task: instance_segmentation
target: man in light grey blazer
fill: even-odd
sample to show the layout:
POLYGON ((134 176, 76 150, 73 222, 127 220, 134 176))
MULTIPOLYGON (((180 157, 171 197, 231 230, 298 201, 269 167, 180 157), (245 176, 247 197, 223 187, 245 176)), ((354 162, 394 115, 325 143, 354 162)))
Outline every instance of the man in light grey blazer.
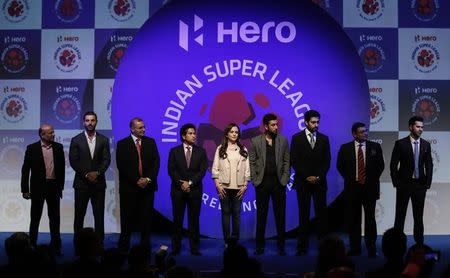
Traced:
POLYGON ((265 240, 264 240, 268 209, 271 197, 274 211, 278 239, 277 243, 279 255, 283 256, 286 255, 285 248, 285 221, 286 199, 286 186, 290 178, 290 156, 287 138, 278 134, 278 122, 276 114, 268 113, 263 118, 265 133, 251 139, 251 147, 249 152, 251 176, 252 182, 255 187, 257 212, 256 245, 255 255, 260 255, 264 253, 265 240))

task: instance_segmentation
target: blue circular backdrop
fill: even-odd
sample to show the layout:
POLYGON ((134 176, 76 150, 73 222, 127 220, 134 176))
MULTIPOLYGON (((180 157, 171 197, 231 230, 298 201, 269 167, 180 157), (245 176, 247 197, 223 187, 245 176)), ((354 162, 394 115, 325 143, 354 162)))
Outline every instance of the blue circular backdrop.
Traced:
MULTIPOLYGON (((119 139, 129 135, 128 121, 135 116, 141 116, 146 123, 148 135, 156 139, 161 157, 161 167, 158 178, 159 189, 155 198, 155 208, 168 218, 172 218, 170 195, 170 179, 167 172, 167 162, 169 149, 179 144, 179 129, 183 123, 192 122, 198 127, 198 144, 207 150, 210 167, 215 150, 221 139, 224 127, 231 122, 237 122, 241 127, 243 143, 248 146, 250 138, 259 134, 262 129, 261 120, 264 113, 273 112, 279 116, 281 124, 280 132, 289 138, 304 127, 304 112, 313 108, 322 114, 320 130, 329 136, 332 149, 332 160, 329 178, 328 202, 332 202, 342 189, 342 182, 335 168, 337 150, 341 144, 351 139, 350 128, 354 120, 369 123, 369 97, 367 81, 357 52, 339 25, 319 7, 307 1, 182 1, 169 3, 145 23, 129 46, 117 72, 112 101, 112 121, 115 139, 119 139)), ((201 233, 208 236, 221 237, 221 221, 218 197, 209 170, 204 179, 204 191, 201 212, 201 233)), ((245 238, 254 236, 256 222, 254 189, 250 187, 245 196, 242 208, 241 223, 241 236, 245 238)), ((287 190, 286 231, 298 227, 298 209, 295 191, 289 185, 287 190)), ((266 236, 275 234, 273 215, 270 211, 266 236)))

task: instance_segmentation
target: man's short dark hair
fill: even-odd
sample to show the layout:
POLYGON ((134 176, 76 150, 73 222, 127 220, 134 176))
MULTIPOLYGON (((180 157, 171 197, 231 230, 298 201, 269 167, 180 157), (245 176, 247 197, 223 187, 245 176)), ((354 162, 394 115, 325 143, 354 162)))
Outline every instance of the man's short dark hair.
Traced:
POLYGON ((269 125, 269 122, 273 120, 277 120, 277 116, 276 115, 272 113, 267 113, 269 114, 265 114, 263 117, 263 124, 265 125, 269 125))
POLYGON ((306 112, 305 113, 304 118, 305 116, 305 121, 308 122, 312 119, 310 118, 316 117, 320 119, 320 113, 318 111, 314 110, 309 110, 306 112))
POLYGON ((196 128, 195 125, 191 123, 186 123, 188 124, 185 124, 181 127, 180 132, 180 139, 183 143, 184 142, 183 135, 184 137, 187 133, 188 129, 193 128, 196 132, 196 128))
POLYGON ((423 122, 424 122, 424 121, 423 117, 419 116, 414 116, 410 118, 408 122, 408 126, 410 126, 414 125, 416 121, 423 122))
POLYGON ((90 115, 94 116, 97 121, 97 114, 93 111, 88 111, 84 113, 83 117, 83 121, 84 121, 86 116, 90 115))
POLYGON ((136 121, 137 122, 143 122, 143 121, 142 119, 138 117, 135 117, 131 119, 129 125, 131 129, 133 127, 133 123, 136 121))
POLYGON ((364 123, 360 122, 355 122, 352 126, 351 131, 353 132, 351 133, 356 133, 358 129, 359 128, 367 126, 364 123))

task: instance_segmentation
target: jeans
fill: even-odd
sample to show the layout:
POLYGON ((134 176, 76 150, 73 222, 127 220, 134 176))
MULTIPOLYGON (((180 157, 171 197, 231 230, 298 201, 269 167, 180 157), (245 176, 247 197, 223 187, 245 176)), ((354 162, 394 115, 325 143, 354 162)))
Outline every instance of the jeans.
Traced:
POLYGON ((232 230, 231 237, 239 239, 240 215, 242 200, 243 199, 239 199, 237 195, 239 191, 238 189, 225 189, 226 193, 225 197, 220 200, 222 219, 223 237, 226 242, 230 237, 230 215, 232 219, 232 230))

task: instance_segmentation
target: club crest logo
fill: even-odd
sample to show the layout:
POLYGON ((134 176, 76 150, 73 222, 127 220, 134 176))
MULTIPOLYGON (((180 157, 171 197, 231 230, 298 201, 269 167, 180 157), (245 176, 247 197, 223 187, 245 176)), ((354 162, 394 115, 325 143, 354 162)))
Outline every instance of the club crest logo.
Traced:
POLYGON ((427 22, 431 21, 437 17, 439 10, 439 4, 438 0, 415 0, 411 1, 411 8, 415 17, 419 20, 423 22, 427 22))
POLYGON ((119 66, 121 60, 124 55, 125 51, 127 47, 127 44, 122 43, 118 43, 111 47, 107 54, 107 59, 109 67, 115 72, 116 72, 119 66))
POLYGON ((0 106, 1 112, 3 117, 7 122, 12 123, 17 123, 23 120, 28 110, 27 102, 26 102, 24 98, 18 95, 14 94, 5 98, 2 102, 0 106))
POLYGON ((415 69, 423 73, 428 73, 434 71, 437 67, 440 59, 440 55, 438 49, 433 45, 428 43, 424 43, 416 47, 412 54, 411 58, 414 64, 415 69))
POLYGON ((9 195, 5 196, 1 203, 3 204, 0 207, 0 211, 2 218, 6 223, 11 224, 16 224, 24 222, 26 213, 24 212, 26 211, 25 206, 25 202, 20 202, 18 201, 16 196, 12 194, 7 194, 9 195))
POLYGON ((77 20, 80 16, 83 10, 83 6, 81 1, 79 0, 57 0, 54 6, 55 12, 59 20, 60 20, 65 23, 71 23, 77 20))
POLYGON ((440 106, 437 100, 434 98, 428 95, 424 95, 415 99, 415 100, 412 105, 412 109, 411 111, 413 114, 422 116, 424 119, 424 124, 426 125, 430 125, 437 121, 438 118, 440 113, 440 106))
MULTIPOLYGON (((0 163, 2 171, 2 175, 5 175, 9 177, 16 177, 20 172, 20 168, 23 161, 23 157, 24 153, 22 149, 16 144, 8 145, 0 152, 0 163)), ((3 138, 4 142, 6 138, 3 138)))
POLYGON ((379 71, 382 68, 386 58, 385 55, 384 51, 378 44, 372 43, 368 43, 366 44, 365 44, 359 48, 358 52, 360 56, 366 72, 370 73, 374 73, 379 71))
POLYGON ((384 1, 385 0, 358 0, 357 3, 357 8, 359 12, 359 16, 365 20, 368 21, 374 21, 379 19, 383 14, 385 6, 384 1))
POLYGON ((371 99, 370 116, 371 121, 370 122, 371 125, 379 123, 382 120, 386 110, 385 105, 382 99, 379 97, 375 95, 371 94, 370 99, 371 99))
POLYGON ((53 105, 53 111, 55 115, 57 120, 65 124, 71 123, 79 118, 79 114, 81 110, 81 104, 78 98, 71 94, 63 94, 57 98, 53 105))
POLYGON ((10 45, 4 49, 1 55, 1 59, 3 67, 7 72, 12 73, 20 73, 25 69, 29 62, 29 55, 27 50, 21 45, 14 44, 10 45))
POLYGON ((54 54, 54 60, 58 69, 63 72, 72 72, 78 68, 80 63, 81 57, 81 53, 79 49, 75 46, 71 44, 64 44, 57 48, 57 49, 54 54))
POLYGON ((2 8, 5 18, 9 21, 13 23, 17 23, 23 21, 27 17, 29 10, 29 6, 27 1, 25 0, 4 0, 3 3, 2 8))
POLYGON ((134 15, 136 11, 136 5, 134 0, 110 0, 108 7, 110 13, 113 19, 114 19, 119 22, 123 22, 128 20, 132 18, 134 15))

